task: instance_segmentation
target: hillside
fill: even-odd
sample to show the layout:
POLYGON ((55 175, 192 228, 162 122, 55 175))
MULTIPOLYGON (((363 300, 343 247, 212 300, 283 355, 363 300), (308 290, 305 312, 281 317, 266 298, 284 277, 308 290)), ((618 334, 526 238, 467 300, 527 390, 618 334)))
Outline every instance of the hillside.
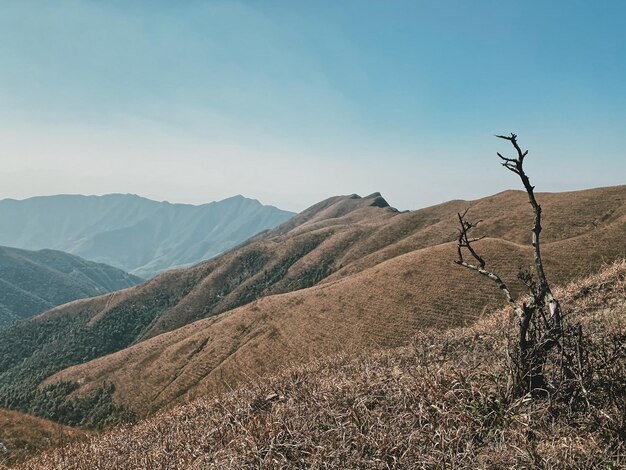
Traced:
POLYGON ((88 437, 88 432, 60 425, 56 423, 13 411, 0 409, 0 469, 5 468, 17 462, 25 460, 29 456, 57 446, 65 445, 77 439, 82 439, 88 437))
POLYGON ((30 317, 56 306, 78 299, 95 296, 133 286, 141 282, 142 280, 121 270, 104 264, 87 261, 81 258, 60 251, 50 250, 30 251, 0 246, 0 326, 30 317))
POLYGON ((626 404, 626 262, 622 261, 556 292, 566 310, 568 324, 582 323, 585 334, 586 361, 596 372, 584 379, 591 400, 573 403, 573 395, 562 401, 556 396, 551 400, 513 399, 507 392, 507 345, 513 334, 509 309, 487 315, 473 326, 446 331, 426 330, 417 334, 408 346, 316 360, 211 399, 205 398, 159 413, 134 426, 122 426, 105 434, 35 458, 19 468, 35 470, 102 468, 132 469, 355 468, 442 468, 477 469, 527 468, 623 468, 625 461, 624 411, 626 404))
MULTIPOLYGON (((114 404, 115 411, 144 414, 181 399, 229 388, 248 378, 276 371, 292 363, 339 352, 403 345, 425 327, 449 328, 474 322, 485 310, 502 304, 497 288, 453 264, 456 212, 470 206, 472 215, 483 219, 481 231, 491 236, 479 245, 487 260, 514 286, 518 268, 529 264, 531 253, 528 244, 530 211, 523 192, 509 191, 475 201, 456 201, 404 214, 388 206, 380 195, 335 197, 318 204, 283 224, 214 259, 189 269, 164 273, 146 283, 124 291, 66 305, 20 325, 0 331, 0 405, 65 420, 55 411, 71 391, 74 398, 100 396, 114 404), (36 385, 56 373, 41 389, 36 385)), ((626 212, 626 186, 574 192, 538 195, 545 214, 544 254, 549 275, 557 282, 565 282, 597 270, 603 262, 625 256, 626 212)), ((67 423, 93 422, 92 417, 74 415, 67 423)))
POLYGON ((262 231, 276 226, 290 218, 293 214, 240 196, 196 206, 155 201, 133 195, 112 194, 103 196, 64 195, 37 197, 24 200, 0 200, 0 244, 34 250, 46 248, 61 250, 94 261, 109 264, 144 278, 148 278, 164 270, 182 266, 188 266, 220 254, 262 231))

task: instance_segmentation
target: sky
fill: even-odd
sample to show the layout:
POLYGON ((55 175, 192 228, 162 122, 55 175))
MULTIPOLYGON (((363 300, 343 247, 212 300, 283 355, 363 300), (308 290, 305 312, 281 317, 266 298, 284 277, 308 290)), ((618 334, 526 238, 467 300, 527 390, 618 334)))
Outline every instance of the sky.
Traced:
POLYGON ((500 166, 495 152, 508 152, 507 142, 495 138, 493 134, 516 132, 523 147, 528 148, 527 170, 538 191, 563 191, 626 183, 626 1, 404 1, 400 0, 284 1, 55 1, 3 0, 0 10, 0 197, 21 199, 35 195, 133 193, 154 199, 199 204, 240 194, 296 212, 330 196, 380 191, 392 206, 410 210, 454 199, 474 199, 521 185, 514 175, 500 166))

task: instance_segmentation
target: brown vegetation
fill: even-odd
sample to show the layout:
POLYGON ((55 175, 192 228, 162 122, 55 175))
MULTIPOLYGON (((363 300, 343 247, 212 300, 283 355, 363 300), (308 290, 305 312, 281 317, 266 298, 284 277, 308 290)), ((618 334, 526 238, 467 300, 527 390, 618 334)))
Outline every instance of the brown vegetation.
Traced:
MULTIPOLYGON (((165 297, 169 300, 160 307, 155 321, 142 331, 139 339, 144 339, 178 328, 198 319, 224 312, 264 296, 293 291, 346 277, 403 254, 456 240, 456 213, 468 207, 483 218, 481 229, 491 237, 519 244, 526 244, 528 236, 527 216, 528 206, 522 191, 506 191, 496 195, 473 201, 453 201, 416 211, 401 213, 381 203, 377 193, 362 199, 355 195, 330 198, 309 208, 277 228, 258 235, 243 245, 193 268, 169 271, 139 286, 99 298, 76 302, 50 311, 46 315, 75 315, 88 310, 93 323, 116 310, 154 303, 153 299, 165 297)), ((584 243, 585 253, 571 277, 594 272, 602 261, 614 259, 624 248, 603 245, 604 239, 622 235, 626 229, 626 185, 573 192, 539 194, 545 213, 544 242, 584 243)))
MULTIPOLYGON (((508 282, 515 279, 518 269, 531 263, 532 255, 528 247, 520 244, 528 239, 527 210, 523 192, 509 191, 473 202, 455 201, 414 212, 400 213, 388 207, 379 195, 338 197, 324 201, 284 224, 221 256, 193 268, 166 273, 138 287, 110 295, 68 304, 27 322, 0 331, 0 402, 5 406, 71 424, 105 427, 135 414, 145 416, 173 403, 230 389, 243 382, 313 359, 339 353, 354 353, 407 344, 416 333, 428 327, 443 329, 472 323, 484 312, 501 304, 496 287, 484 285, 470 273, 461 272, 452 264, 456 213, 469 205, 484 217, 482 229, 493 237, 482 240, 479 247, 508 282), (468 300, 467 291, 477 292, 468 300)), ((555 282, 563 282, 595 271, 604 261, 626 255, 623 240, 626 229, 626 186, 568 193, 539 195, 547 218, 544 234, 546 270, 555 282)), ((516 293, 521 286, 511 281, 511 289, 516 293)))
POLYGON ((304 468, 622 468, 626 463, 626 264, 625 260, 604 269, 601 273, 554 291, 562 301, 564 318, 584 324, 589 374, 582 379, 589 394, 589 401, 540 400, 510 399, 507 395, 508 362, 505 353, 513 339, 510 310, 500 310, 470 326, 441 332, 436 330, 420 331, 409 346, 355 356, 343 354, 293 369, 269 380, 255 382, 238 390, 161 412, 133 427, 125 426, 89 441, 45 454, 19 468, 38 469, 105 469, 304 468))
POLYGON ((35 454, 51 448, 65 445, 72 441, 85 438, 89 435, 86 431, 60 425, 56 423, 21 413, 9 410, 0 409, 0 469, 6 468, 35 454))
MULTIPOLYGON (((296 278, 308 264, 319 265, 319 257, 328 256, 337 264, 335 272, 312 288, 279 295, 269 295, 244 306, 149 339, 117 353, 67 369, 53 376, 47 383, 68 380, 81 384, 80 394, 107 383, 115 383, 115 400, 143 416, 173 402, 230 389, 242 382, 312 359, 342 352, 349 353, 407 344, 417 332, 429 327, 441 329, 473 323, 485 310, 501 305, 497 286, 486 285, 470 273, 456 269, 452 262, 453 242, 434 241, 455 237, 455 212, 467 202, 453 202, 434 208, 403 214, 364 204, 362 199, 338 198, 311 212, 317 217, 302 215, 300 220, 240 249, 244 252, 254 246, 272 245, 279 253, 302 236, 333 231, 318 248, 302 258, 288 270, 284 280, 296 278)), ((626 256, 623 240, 626 229, 625 186, 562 194, 539 194, 545 215, 543 256, 548 274, 557 282, 562 283, 594 271, 605 261, 626 256)), ((528 238, 528 205, 523 192, 508 191, 470 204, 485 219, 479 229, 500 238, 486 238, 476 245, 517 294, 524 288, 516 281, 518 270, 532 263, 532 248, 518 244, 528 238)), ((225 256, 210 275, 160 318, 175 317, 199 309, 220 285, 216 280, 230 257, 241 256, 237 250, 225 256)), ((163 282, 165 274, 153 282, 163 282)))

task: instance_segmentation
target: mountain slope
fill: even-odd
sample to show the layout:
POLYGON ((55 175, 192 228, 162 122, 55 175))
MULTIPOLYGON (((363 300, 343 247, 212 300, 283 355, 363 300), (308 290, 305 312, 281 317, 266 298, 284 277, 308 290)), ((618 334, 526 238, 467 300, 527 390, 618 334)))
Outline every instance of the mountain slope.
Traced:
POLYGON ((30 317, 56 306, 77 299, 95 296, 136 285, 143 280, 121 270, 104 264, 91 262, 69 254, 53 250, 30 251, 0 246, 0 326, 22 319, 30 317))
MULTIPOLYGON (((143 414, 186 396, 229 387, 256 374, 271 372, 311 356, 330 354, 346 349, 399 345, 425 326, 449 327, 474 321, 483 309, 499 305, 501 299, 496 287, 453 264, 456 212, 470 205, 472 216, 483 218, 482 230, 492 238, 480 242, 485 257, 515 289, 517 268, 530 264, 530 249, 527 243, 531 214, 523 192, 509 191, 476 201, 456 201, 404 214, 388 207, 378 193, 366 198, 351 196, 331 198, 221 256, 192 268, 164 273, 142 285, 116 293, 63 306, 0 334, 0 405, 33 411, 32 404, 44 390, 35 388, 41 380, 70 366, 100 359, 65 370, 46 382, 52 387, 62 387, 65 380, 80 384, 79 394, 96 392, 107 383, 115 385, 114 401, 143 414), (471 303, 463 300, 473 291, 471 303)), ((626 186, 556 194, 539 194, 546 220, 544 249, 548 274, 561 283, 599 269, 603 261, 625 256, 626 186)))
POLYGON ((507 351, 514 334, 508 309, 490 314, 470 327, 441 331, 433 329, 418 333, 407 347, 339 355, 315 360, 213 398, 205 398, 158 413, 132 427, 124 426, 61 450, 53 450, 28 462, 21 468, 35 470, 100 468, 205 469, 282 468, 461 468, 465 469, 538 468, 624 468, 626 443, 623 431, 624 407, 626 403, 626 322, 626 262, 621 261, 595 275, 554 291, 568 312, 567 324, 582 322, 586 363, 596 370, 584 378, 591 402, 583 406, 569 393, 565 405, 556 393, 552 400, 514 399, 507 392, 507 351))
POLYGON ((72 441, 89 436, 86 431, 60 425, 56 423, 13 411, 0 409, 0 468, 22 461, 36 453, 55 447, 65 445, 72 441))
POLYGON ((0 201, 0 244, 27 249, 53 248, 111 265, 145 278, 167 269, 194 264, 223 252, 261 231, 274 227, 289 218, 294 214, 239 196, 198 206, 154 201, 133 195, 112 194, 103 196, 62 195, 32 198, 20 201, 7 199, 0 201))
MULTIPOLYGON (((297 292, 265 297, 251 304, 155 337, 112 355, 64 370, 47 382, 66 381, 80 383, 84 394, 107 382, 116 386, 116 401, 143 415, 181 399, 199 396, 207 393, 224 392, 251 378, 274 373, 289 365, 308 361, 316 357, 404 345, 419 331, 427 327, 441 329, 472 323, 481 313, 502 303, 497 287, 445 261, 456 247, 451 243, 411 252, 336 282, 327 283, 297 292)), ((511 284, 519 266, 529 265, 532 260, 531 249, 508 242, 488 238, 478 245, 485 257, 511 284)), ((567 280, 591 259, 574 260, 568 256, 585 249, 588 236, 573 244, 556 242, 543 248, 548 273, 554 281, 567 280)), ((605 251, 604 256, 615 258, 626 255, 624 246, 611 253, 605 251)))

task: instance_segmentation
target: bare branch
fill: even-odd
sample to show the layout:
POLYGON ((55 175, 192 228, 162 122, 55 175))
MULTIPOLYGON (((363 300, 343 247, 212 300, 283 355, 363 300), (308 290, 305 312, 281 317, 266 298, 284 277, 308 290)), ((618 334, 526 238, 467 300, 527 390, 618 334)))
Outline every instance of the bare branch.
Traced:
POLYGON ((476 271, 482 275, 494 281, 503 292, 507 300, 522 322, 523 318, 523 311, 515 302, 508 287, 496 273, 484 269, 486 264, 484 260, 475 250, 471 243, 481 240, 486 236, 468 238, 468 234, 472 228, 476 227, 477 223, 473 224, 465 219, 468 209, 462 213, 457 213, 460 225, 459 235, 457 243, 457 247, 458 259, 454 262, 464 267, 476 271), (463 256, 463 248, 467 249, 470 253, 472 257, 478 261, 478 265, 473 264, 466 262, 463 256))
MULTIPOLYGON (((541 222, 542 211, 541 207, 537 201, 534 192, 534 188, 523 168, 524 159, 528 154, 528 150, 523 152, 517 141, 517 134, 511 133, 510 137, 499 135, 497 137, 510 141, 517 153, 518 158, 511 162, 507 159, 502 165, 517 174, 518 174, 527 193, 529 200, 534 212, 534 221, 532 231, 533 234, 532 243, 534 255, 535 268, 537 273, 539 288, 533 294, 537 303, 542 304, 546 299, 550 307, 551 313, 555 317, 556 323, 560 330, 561 318, 560 308, 557 301, 553 297, 545 272, 541 256, 540 243, 540 234, 542 229, 541 222)), ((499 152, 498 157, 502 158, 499 152)))
MULTIPOLYGON (((459 260, 463 259, 461 248, 467 248, 470 253, 478 262, 481 268, 484 268, 485 262, 482 257, 480 257, 470 244, 472 243, 468 237, 468 233, 471 229, 477 225, 467 221, 464 218, 460 213, 457 213, 461 228, 457 245, 459 249, 458 250, 459 260)), ((467 212, 467 208, 464 213, 465 215, 467 212)))
POLYGON ((544 271, 540 248, 541 218, 542 210, 535 197, 534 189, 523 167, 524 160, 529 150, 523 150, 518 143, 516 134, 512 133, 508 136, 502 135, 495 136, 511 143, 518 157, 510 159, 497 151, 501 165, 519 176, 525 189, 534 214, 532 243, 536 276, 528 270, 520 271, 518 278, 528 289, 532 296, 531 300, 520 305, 514 300, 508 287, 497 274, 487 269, 485 260, 478 254, 473 245, 485 236, 470 237, 469 232, 478 225, 465 220, 468 210, 457 214, 460 226, 457 243, 458 258, 455 262, 464 267, 475 271, 495 282, 505 295, 507 301, 515 313, 519 321, 517 358, 515 368, 515 394, 524 395, 530 391, 539 395, 546 393, 547 383, 543 374, 549 351, 556 346, 561 347, 563 334, 561 309, 559 303, 553 296, 544 271), (464 259, 464 249, 477 261, 469 262, 464 259))
POLYGON ((498 157, 507 162, 515 163, 517 161, 514 159, 505 157, 501 154, 498 151, 497 153, 498 157))

